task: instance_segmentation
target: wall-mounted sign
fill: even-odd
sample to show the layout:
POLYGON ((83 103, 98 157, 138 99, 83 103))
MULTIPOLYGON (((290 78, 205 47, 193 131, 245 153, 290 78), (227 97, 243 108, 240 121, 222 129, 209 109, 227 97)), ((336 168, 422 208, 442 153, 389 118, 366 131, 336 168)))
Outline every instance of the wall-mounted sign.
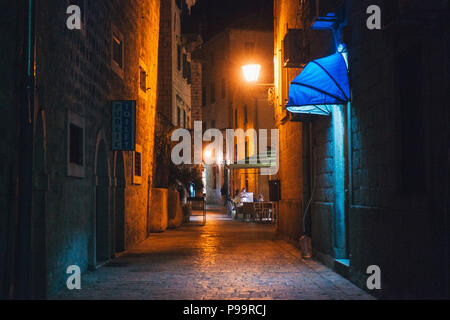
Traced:
POLYGON ((135 151, 136 141, 136 101, 112 101, 112 151, 135 151))

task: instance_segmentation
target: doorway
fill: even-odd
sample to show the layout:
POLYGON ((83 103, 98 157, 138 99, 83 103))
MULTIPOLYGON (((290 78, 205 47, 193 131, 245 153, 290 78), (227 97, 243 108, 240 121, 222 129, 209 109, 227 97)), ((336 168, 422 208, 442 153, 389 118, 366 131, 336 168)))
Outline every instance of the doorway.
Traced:
POLYGON ((120 150, 116 155, 115 175, 117 182, 115 193, 115 253, 119 253, 125 251, 125 189, 126 185, 123 153, 120 150))
POLYGON ((109 204, 109 185, 108 162, 106 146, 102 139, 99 144, 97 153, 96 174, 97 172, 96 179, 96 263, 97 265, 108 260, 110 258, 109 249, 109 204))

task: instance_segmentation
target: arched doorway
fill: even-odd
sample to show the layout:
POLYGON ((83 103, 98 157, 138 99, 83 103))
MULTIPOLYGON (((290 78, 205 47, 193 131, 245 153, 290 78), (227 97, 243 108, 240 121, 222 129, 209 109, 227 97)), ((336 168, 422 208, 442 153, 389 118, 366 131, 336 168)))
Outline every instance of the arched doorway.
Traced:
POLYGON ((110 241, 109 228, 109 179, 107 151, 105 143, 102 139, 98 146, 97 154, 96 173, 96 260, 97 264, 107 261, 110 257, 109 246, 110 241))
POLYGON ((116 156, 115 175, 117 182, 115 193, 115 253, 123 252, 125 249, 125 190, 126 184, 124 168, 124 160, 122 152, 117 152, 116 156))

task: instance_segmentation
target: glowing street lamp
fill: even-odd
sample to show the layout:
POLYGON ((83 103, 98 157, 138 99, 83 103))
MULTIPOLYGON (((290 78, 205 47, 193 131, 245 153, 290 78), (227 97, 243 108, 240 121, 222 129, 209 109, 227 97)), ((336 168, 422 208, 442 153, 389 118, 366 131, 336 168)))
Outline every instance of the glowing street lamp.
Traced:
POLYGON ((208 162, 212 160, 212 151, 210 150, 205 150, 204 153, 204 159, 207 163, 208 162))
POLYGON ((261 69, 261 65, 257 64, 250 64, 242 66, 243 73, 245 78, 247 82, 257 82, 259 78, 261 69))

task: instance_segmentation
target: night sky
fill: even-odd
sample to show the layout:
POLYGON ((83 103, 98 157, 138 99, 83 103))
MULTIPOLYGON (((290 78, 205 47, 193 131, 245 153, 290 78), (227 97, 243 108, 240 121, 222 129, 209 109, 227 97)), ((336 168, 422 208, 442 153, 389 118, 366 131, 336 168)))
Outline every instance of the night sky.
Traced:
POLYGON ((269 30, 273 29, 273 0, 199 0, 196 5, 192 8, 190 17, 187 14, 186 8, 183 23, 184 32, 193 33, 200 32, 205 40, 206 40, 225 29, 227 27, 234 26, 242 28, 261 29, 265 29, 269 30))

